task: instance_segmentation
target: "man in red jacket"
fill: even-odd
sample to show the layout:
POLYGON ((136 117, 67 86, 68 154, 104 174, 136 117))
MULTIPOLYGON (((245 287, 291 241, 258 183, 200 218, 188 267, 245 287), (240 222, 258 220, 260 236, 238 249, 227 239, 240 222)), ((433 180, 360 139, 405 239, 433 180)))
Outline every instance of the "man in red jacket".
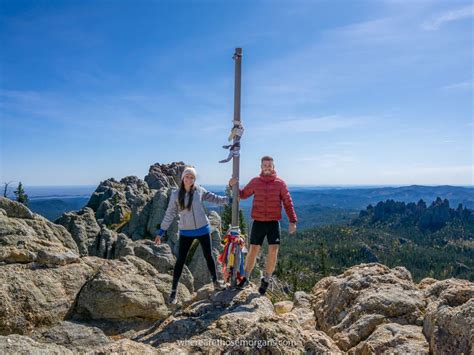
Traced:
MULTIPOLYGON (((249 277, 255 265, 256 259, 266 235, 268 244, 268 256, 265 268, 264 276, 261 280, 261 284, 259 290, 260 294, 265 294, 276 265, 280 241, 280 230, 281 208, 282 202, 289 220, 289 234, 295 233, 297 219, 292 200, 285 182, 277 176, 274 166, 273 158, 265 155, 261 160, 261 172, 259 176, 252 179, 244 188, 239 190, 239 199, 247 199, 254 194, 251 216, 254 221, 251 229, 250 246, 245 265, 245 273, 243 279, 236 287, 243 288, 249 284, 247 277, 249 277)), ((228 185, 232 186, 237 183, 237 178, 231 178, 228 185)))

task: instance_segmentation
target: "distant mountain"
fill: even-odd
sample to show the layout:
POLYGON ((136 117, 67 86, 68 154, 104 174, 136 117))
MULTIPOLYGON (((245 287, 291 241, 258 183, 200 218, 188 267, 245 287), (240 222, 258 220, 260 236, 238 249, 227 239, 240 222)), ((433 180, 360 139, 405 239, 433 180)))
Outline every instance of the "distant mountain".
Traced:
MULTIPOLYGON (((28 206, 32 211, 41 215, 52 221, 53 221, 64 213, 66 212, 80 210, 86 204, 96 187, 95 185, 73 185, 51 186, 40 186, 28 185, 24 187, 25 191, 29 198, 28 206)), ((11 199, 15 199, 13 192, 14 188, 10 187, 8 192, 7 197, 11 199)))
MULTIPOLYGON (((94 191, 97 185, 69 185, 47 186, 41 186, 27 185, 23 187, 31 200, 36 199, 58 198, 61 199, 65 198, 82 197, 90 197, 94 191)), ((13 188, 9 188, 8 198, 14 199, 13 188)))
MULTIPOLYGON (((474 187, 442 186, 424 186, 416 185, 397 187, 349 187, 289 186, 299 221, 299 229, 309 228, 322 225, 346 223, 357 216, 360 210, 371 204, 375 204, 386 199, 391 199, 403 202, 416 202, 422 199, 426 201, 433 201, 438 197, 449 200, 452 206, 456 206, 461 203, 468 208, 474 208, 474 187)), ((30 206, 31 210, 44 216, 53 221, 63 213, 79 209, 86 204, 95 188, 94 186, 52 186, 38 187, 27 187, 26 191, 30 197, 30 206)), ((240 206, 249 225, 251 220, 250 212, 253 198, 241 200, 240 206)), ((217 185, 203 185, 210 190, 219 194, 224 194, 225 187, 217 185)), ((288 222, 283 210, 282 228, 287 228, 288 222)), ((220 211, 219 207, 209 205, 210 210, 220 211)))
MULTIPOLYGON (((290 191, 299 221, 298 226, 300 230, 323 225, 338 224, 344 224, 356 217, 361 209, 365 209, 368 205, 389 199, 409 203, 415 203, 422 199, 426 201, 432 201, 438 198, 448 199, 452 206, 456 206, 460 203, 467 208, 474 208, 474 187, 440 186, 430 186, 410 185, 412 186, 392 187, 314 187, 289 186, 290 191)), ((240 206, 248 223, 251 221, 251 212, 252 198, 240 201, 240 206)), ((282 228, 287 228, 288 220, 283 210, 282 212, 283 218, 281 222, 282 228)), ((225 188, 214 186, 211 191, 222 194, 225 188)), ((219 207, 211 207, 208 208, 219 211, 219 207)))
POLYGON ((439 197, 428 206, 421 198, 416 204, 413 202, 408 203, 396 201, 392 199, 379 202, 374 206, 370 205, 364 210, 360 212, 358 217, 352 221, 352 225, 364 225, 369 226, 381 223, 389 224, 394 228, 416 227, 421 232, 436 232, 449 225, 457 225, 462 226, 469 231, 474 233, 474 214, 460 203, 456 208, 451 208, 448 199, 442 199, 439 197))
POLYGON ((457 277, 474 281, 474 211, 461 205, 451 208, 449 200, 438 198, 427 205, 423 200, 407 203, 391 200, 381 201, 374 206, 370 205, 365 209, 349 225, 329 225, 300 231, 295 235, 289 235, 283 230, 280 257, 276 272, 280 278, 299 288, 312 287, 315 281, 328 274, 336 274, 353 265, 370 262, 380 262, 391 267, 403 265, 411 272, 415 280, 430 277, 442 279, 457 277))
MULTIPOLYGON (((323 206, 319 204, 307 205, 300 205, 295 202, 295 208, 298 218, 298 229, 300 230, 325 225, 340 224, 344 224, 348 223, 359 215, 359 209, 348 209, 333 207, 323 206)), ((251 217, 251 205, 248 203, 244 203, 240 207, 243 212, 247 226, 250 226, 252 220, 251 217)), ((280 222, 282 229, 287 229, 289 222, 283 209, 282 212, 282 219, 280 222)), ((208 205, 208 209, 216 211, 220 214, 224 208, 208 205)))
POLYGON ((54 221, 64 213, 66 212, 79 210, 86 205, 90 197, 73 197, 69 198, 53 198, 31 199, 28 205, 30 210, 41 215, 45 217, 50 221, 54 221))
POLYGON ((336 188, 318 189, 296 188, 290 189, 293 199, 297 205, 312 205, 316 203, 325 206, 352 209, 362 209, 371 204, 375 204, 380 201, 391 199, 403 202, 416 202, 421 199, 428 201, 432 201, 439 197, 443 199, 448 199, 452 205, 457 205, 461 203, 468 208, 474 208, 474 187, 448 186, 450 185, 435 186, 409 185, 411 186, 394 187, 354 188, 336 188))

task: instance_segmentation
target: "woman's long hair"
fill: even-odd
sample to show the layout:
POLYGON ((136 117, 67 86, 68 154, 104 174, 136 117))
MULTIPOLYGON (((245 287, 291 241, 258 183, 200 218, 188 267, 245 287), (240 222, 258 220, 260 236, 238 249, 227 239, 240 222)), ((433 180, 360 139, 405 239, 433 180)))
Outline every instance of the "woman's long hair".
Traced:
POLYGON ((184 210, 186 208, 191 211, 191 205, 192 207, 194 188, 195 190, 194 183, 189 192, 189 198, 187 206, 185 208, 185 198, 186 190, 184 185, 184 181, 181 181, 181 183, 178 195, 178 201, 180 209, 180 210, 184 210))

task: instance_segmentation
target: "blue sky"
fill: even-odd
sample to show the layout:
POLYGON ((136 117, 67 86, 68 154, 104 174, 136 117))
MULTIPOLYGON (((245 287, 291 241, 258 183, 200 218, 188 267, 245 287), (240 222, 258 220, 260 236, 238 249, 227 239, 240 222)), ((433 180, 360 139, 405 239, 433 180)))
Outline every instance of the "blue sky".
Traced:
POLYGON ((260 156, 274 156, 278 174, 290 184, 333 185, 436 184, 473 185, 473 6, 470 1, 124 1, 22 1, 2 0, 0 14, 0 48, 1 179, 32 185, 60 185, 95 184, 109 177, 121 178, 127 175, 145 176, 151 163, 181 161, 197 166, 199 181, 204 184, 223 184, 230 176, 233 165, 217 163, 228 155, 221 146, 226 143, 233 115, 234 47, 243 47, 242 118, 246 131, 242 139, 241 162, 241 181, 245 182, 259 173, 260 156))

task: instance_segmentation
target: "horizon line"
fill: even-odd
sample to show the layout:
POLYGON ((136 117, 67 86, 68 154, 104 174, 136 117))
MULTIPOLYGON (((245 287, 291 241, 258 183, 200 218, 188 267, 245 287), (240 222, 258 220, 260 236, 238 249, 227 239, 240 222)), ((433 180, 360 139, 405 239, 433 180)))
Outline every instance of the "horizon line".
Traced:
MULTIPOLYGON (((406 184, 294 184, 288 183, 287 186, 298 187, 372 187, 399 187, 418 186, 439 187, 443 186, 458 187, 462 187, 473 188, 474 184, 459 185, 455 184, 422 184, 418 183, 406 184)), ((97 184, 67 184, 49 185, 45 185, 21 184, 25 187, 84 187, 97 186, 101 184, 99 183, 97 184)), ((199 183, 200 185, 215 186, 225 186, 228 185, 224 183, 220 184, 199 183)))

